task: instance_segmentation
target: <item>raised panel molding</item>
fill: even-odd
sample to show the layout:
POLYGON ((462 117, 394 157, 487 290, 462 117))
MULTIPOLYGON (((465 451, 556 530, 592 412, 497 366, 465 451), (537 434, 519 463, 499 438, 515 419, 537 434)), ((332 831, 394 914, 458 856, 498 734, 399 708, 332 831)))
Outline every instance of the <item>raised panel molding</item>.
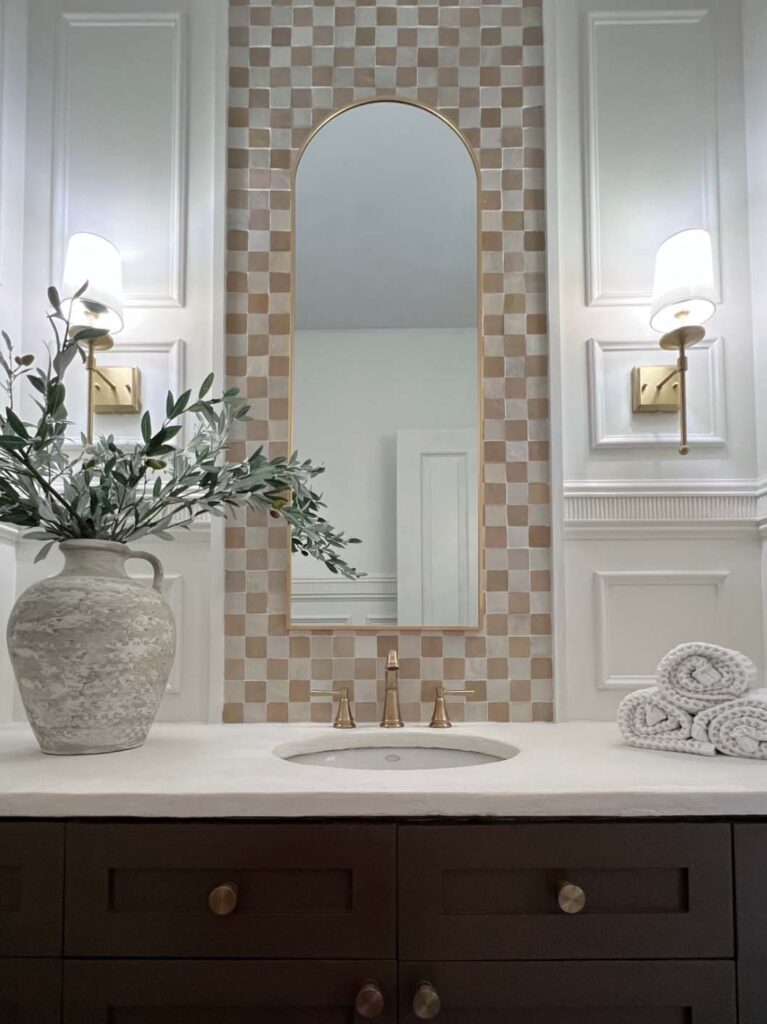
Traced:
MULTIPOLYGON (((718 134, 714 50, 708 24, 708 10, 697 10, 607 11, 589 12, 585 31, 584 84, 584 141, 586 188, 586 304, 592 306, 631 306, 650 302, 652 280, 636 281, 632 288, 610 289, 604 281, 605 254, 603 246, 604 212, 604 175, 600 166, 600 146, 605 140, 600 135, 600 71, 598 47, 600 30, 615 28, 631 29, 658 26, 667 37, 671 27, 681 27, 704 37, 694 40, 693 53, 665 65, 677 74, 704 75, 704 88, 688 89, 700 103, 700 109, 677 118, 695 132, 702 148, 700 155, 685 148, 688 157, 679 166, 685 182, 699 176, 699 212, 684 211, 682 204, 670 202, 665 231, 660 237, 645 240, 644 250, 654 250, 666 235, 693 225, 707 228, 712 233, 718 282, 720 278, 718 134)), ((631 116, 624 118, 626 130, 635 130, 638 146, 651 157, 652 140, 657 134, 661 146, 662 116, 668 116, 671 135, 678 135, 670 121, 672 98, 679 99, 680 90, 676 90, 653 114, 653 130, 637 128, 631 116)), ((650 160, 668 180, 671 165, 666 151, 663 160, 650 160)), ((612 139, 619 152, 629 152, 628 140, 612 139)), ((650 251, 637 254, 647 262, 650 251)), ((631 250, 626 246, 624 232, 623 256, 631 250)), ((641 112, 634 104, 634 119, 641 112)))
MULTIPOLYGON (((587 342, 589 385, 589 410, 591 446, 593 450, 610 449, 641 449, 651 447, 677 447, 679 443, 678 420, 676 414, 631 414, 630 368, 627 364, 624 390, 613 389, 629 416, 628 430, 621 424, 610 424, 606 360, 630 356, 632 365, 675 365, 674 356, 659 349, 657 341, 609 340, 589 338, 587 342), (646 433, 629 429, 641 417, 643 423, 652 424, 659 420, 666 428, 646 433)), ((699 364, 705 358, 708 383, 705 406, 699 413, 709 429, 705 432, 691 428, 689 436, 690 444, 700 447, 721 448, 727 446, 727 425, 724 370, 724 344, 722 338, 707 338, 689 351, 690 375, 702 372, 699 364)))
MULTIPOLYGON (((126 306, 149 307, 179 307, 185 304, 186 251, 187 113, 187 58, 184 15, 178 12, 159 13, 143 12, 110 13, 62 13, 57 32, 57 72, 53 148, 53 199, 50 280, 60 279, 67 239, 75 230, 90 230, 108 235, 123 253, 126 306), (76 33, 124 33, 139 29, 168 32, 169 38, 162 56, 154 62, 154 69, 164 75, 167 68, 167 97, 156 94, 154 103, 128 105, 132 94, 118 86, 110 116, 117 122, 121 136, 119 147, 113 147, 119 162, 106 172, 97 134, 101 126, 88 124, 86 118, 72 118, 72 81, 75 70, 85 74, 93 61, 78 61, 73 52, 76 33), (113 223, 105 227, 103 209, 122 210, 130 193, 135 197, 137 182, 131 176, 130 159, 142 161, 142 154, 157 159, 157 150, 147 145, 148 125, 142 124, 139 131, 132 134, 130 119, 152 111, 157 118, 161 99, 167 102, 167 124, 154 123, 158 143, 168 141, 168 162, 163 175, 155 174, 139 204, 125 213, 121 232, 113 223), (89 151, 95 164, 101 167, 99 186, 104 188, 95 205, 99 212, 92 221, 87 211, 73 209, 73 178, 83 178, 70 172, 73 155, 89 151), (139 227, 139 211, 150 210, 157 195, 167 204, 162 217, 153 219, 146 213, 143 237, 139 227), (163 252, 164 266, 158 266, 155 280, 147 281, 147 261, 152 253, 163 252), (145 278, 143 287, 130 283, 137 274, 145 278), (166 223, 157 229, 157 219, 166 223), (153 228, 156 236, 147 237, 153 228)), ((148 71, 145 55, 138 51, 131 74, 141 75, 148 71)), ((81 207, 88 207, 88 181, 76 180, 75 185, 86 190, 80 198, 81 207)), ((109 91, 111 78, 107 73, 98 81, 99 95, 109 91)), ((99 53, 94 44, 91 54, 99 53)))
POLYGON ((397 580, 395 576, 369 575, 359 579, 328 579, 313 577, 293 577, 291 583, 291 596, 293 601, 339 600, 362 601, 373 599, 392 599, 396 601, 397 595, 397 580))
MULTIPOLYGON (((674 587, 688 587, 710 592, 712 620, 716 616, 730 572, 724 571, 594 571, 594 609, 595 648, 597 655, 597 669, 596 688, 600 690, 632 690, 638 687, 655 685, 655 675, 650 673, 645 674, 613 672, 611 664, 611 641, 615 626, 615 610, 610 608, 615 588, 674 587)), ((671 601, 657 602, 658 620, 655 626, 668 625, 676 607, 681 614, 694 612, 690 600, 680 604, 671 601)), ((633 619, 624 623, 627 635, 636 634, 637 627, 641 625, 643 640, 646 644, 648 634, 653 637, 653 623, 644 620, 641 624, 633 619)), ((670 635, 664 644, 660 645, 658 658, 675 643, 696 638, 677 634, 675 638, 670 635)), ((700 635, 710 636, 710 625, 700 622, 700 635)))
MULTIPOLYGON (((169 389, 177 396, 184 390, 186 375, 186 347, 183 339, 174 338, 146 339, 124 339, 118 334, 113 348, 97 355, 98 365, 109 366, 137 365, 141 372, 142 412, 135 414, 98 414, 95 419, 95 434, 112 433, 118 446, 129 446, 142 443, 140 422, 143 411, 149 409, 155 423, 164 416, 166 394, 169 389), (157 355, 162 356, 163 367, 161 371, 153 364, 157 355)), ((72 389, 72 407, 85 409, 86 378, 84 373, 76 375, 72 389)), ((67 447, 79 449, 80 441, 72 438, 67 447)), ((184 429, 178 437, 182 443, 186 434, 184 429)))

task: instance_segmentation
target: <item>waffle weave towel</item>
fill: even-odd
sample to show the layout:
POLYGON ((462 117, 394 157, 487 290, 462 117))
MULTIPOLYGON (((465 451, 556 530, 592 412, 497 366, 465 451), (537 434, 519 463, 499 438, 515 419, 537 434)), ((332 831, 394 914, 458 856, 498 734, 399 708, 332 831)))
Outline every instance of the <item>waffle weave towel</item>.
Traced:
POLYGON ((753 690, 747 696, 712 707, 697 714, 693 720, 692 735, 696 740, 713 744, 716 750, 727 755, 767 760, 767 689, 753 690))
POLYGON ((657 687, 632 692, 623 699, 618 710, 618 723, 621 733, 628 744, 637 747, 699 754, 711 756, 716 753, 715 747, 707 738, 697 739, 692 734, 693 716, 660 692, 657 687))
POLYGON ((656 673, 658 688, 663 696, 685 710, 696 713, 741 697, 753 686, 756 676, 756 668, 749 658, 739 652, 707 643, 695 642, 682 644, 674 648, 661 660, 656 673))

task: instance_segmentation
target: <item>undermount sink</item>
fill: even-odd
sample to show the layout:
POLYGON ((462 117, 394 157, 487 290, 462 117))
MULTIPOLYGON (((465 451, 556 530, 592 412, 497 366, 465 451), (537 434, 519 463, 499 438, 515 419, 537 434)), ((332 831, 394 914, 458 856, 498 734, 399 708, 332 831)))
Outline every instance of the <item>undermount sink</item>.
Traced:
POLYGON ((457 768, 494 764, 511 758, 520 752, 518 748, 503 742, 484 738, 454 735, 447 737, 420 733, 385 735, 370 733, 341 738, 323 737, 301 743, 288 743, 275 748, 275 755, 293 764, 342 769, 393 771, 457 768))

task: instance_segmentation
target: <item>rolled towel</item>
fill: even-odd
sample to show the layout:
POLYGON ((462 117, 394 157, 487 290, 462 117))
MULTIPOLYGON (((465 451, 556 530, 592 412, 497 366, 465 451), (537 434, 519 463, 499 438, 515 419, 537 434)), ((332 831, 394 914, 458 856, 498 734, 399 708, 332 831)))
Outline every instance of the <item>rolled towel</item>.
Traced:
POLYGON ((693 720, 692 735, 696 740, 713 744, 717 751, 727 755, 767 760, 767 689, 758 689, 741 698, 711 707, 697 714, 693 720))
POLYGON ((679 645, 665 655, 658 666, 656 677, 659 689, 664 696, 686 710, 695 713, 737 698, 744 694, 753 686, 757 671, 751 660, 741 653, 708 643, 694 642, 679 645))
POLYGON ((618 710, 618 723, 621 733, 628 744, 636 747, 692 753, 711 756, 716 752, 712 743, 706 739, 700 740, 692 737, 693 716, 664 695, 656 687, 632 692, 623 699, 618 710))

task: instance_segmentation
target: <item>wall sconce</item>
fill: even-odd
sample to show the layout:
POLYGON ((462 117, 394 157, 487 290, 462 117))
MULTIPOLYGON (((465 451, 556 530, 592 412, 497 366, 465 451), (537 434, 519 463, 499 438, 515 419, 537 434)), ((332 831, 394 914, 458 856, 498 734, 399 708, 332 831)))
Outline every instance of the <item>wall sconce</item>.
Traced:
POLYGON ((70 334, 87 327, 107 330, 110 334, 88 342, 88 353, 86 367, 88 373, 87 402, 87 425, 86 436, 89 443, 93 440, 94 412, 135 413, 141 411, 140 394, 140 378, 138 368, 98 368, 95 358, 96 351, 107 351, 114 346, 113 335, 123 329, 122 261, 119 250, 108 240, 96 234, 81 232, 72 235, 68 243, 61 288, 63 299, 69 302, 70 334), (85 281, 89 281, 87 292, 79 298, 72 298, 85 281))
POLYGON ((679 352, 676 367, 670 370, 668 366, 635 367, 632 372, 633 411, 637 413, 679 411, 681 436, 679 454, 688 454, 686 373, 688 368, 687 349, 706 337, 703 325, 713 314, 716 309, 712 244, 709 233, 703 229, 690 229, 675 234, 662 243, 657 253, 650 321, 652 329, 662 333, 660 348, 679 352))

